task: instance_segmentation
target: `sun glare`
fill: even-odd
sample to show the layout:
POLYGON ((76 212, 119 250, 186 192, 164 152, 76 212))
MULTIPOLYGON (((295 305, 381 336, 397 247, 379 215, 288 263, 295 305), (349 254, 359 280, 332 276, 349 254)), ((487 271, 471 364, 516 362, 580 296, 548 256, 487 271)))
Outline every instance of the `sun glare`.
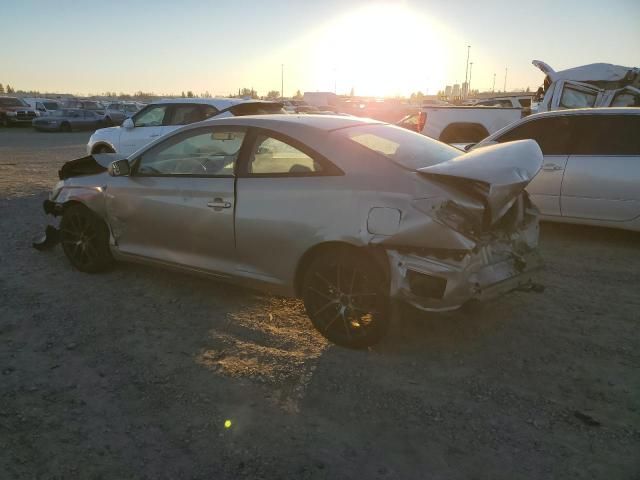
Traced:
POLYGON ((312 56, 313 62, 309 77, 315 77, 327 89, 337 88, 338 93, 346 93, 352 88, 360 95, 388 96, 397 94, 405 95, 418 90, 434 93, 444 82, 447 61, 448 41, 446 32, 425 16, 403 6, 382 4, 370 6, 354 11, 331 22, 314 35, 312 56))

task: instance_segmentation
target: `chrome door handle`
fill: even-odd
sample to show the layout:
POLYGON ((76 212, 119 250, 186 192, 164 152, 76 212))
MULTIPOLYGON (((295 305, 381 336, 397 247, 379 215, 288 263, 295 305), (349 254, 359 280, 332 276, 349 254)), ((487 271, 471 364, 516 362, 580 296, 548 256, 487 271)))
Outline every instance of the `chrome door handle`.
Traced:
POLYGON ((231 207, 231 203, 218 198, 217 198, 212 201, 207 203, 207 206, 216 209, 226 209, 231 207))
POLYGON ((548 163, 543 165, 542 169, 546 171, 554 171, 563 170, 563 166, 562 168, 560 165, 548 163))

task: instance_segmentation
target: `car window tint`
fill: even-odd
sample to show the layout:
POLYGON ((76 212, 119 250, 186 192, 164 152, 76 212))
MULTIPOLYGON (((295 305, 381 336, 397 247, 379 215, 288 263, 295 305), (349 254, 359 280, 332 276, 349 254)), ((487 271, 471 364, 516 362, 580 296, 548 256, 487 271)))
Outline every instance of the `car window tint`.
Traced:
POLYGON ((185 125, 201 121, 205 119, 204 112, 200 105, 177 105, 173 107, 173 113, 169 122, 168 125, 185 125))
POLYGON ((263 135, 258 135, 249 162, 249 173, 256 174, 304 174, 322 172, 322 165, 305 153, 284 142, 274 138, 263 135))
POLYGON ((570 154, 577 155, 640 155, 640 115, 579 115, 571 118, 574 133, 570 147, 570 154))
POLYGON ((191 132, 171 138, 145 153, 141 157, 137 173, 147 175, 172 175, 233 176, 235 163, 245 135, 243 131, 207 130, 206 131, 198 130, 197 133, 191 132))
POLYGON ((204 105, 202 106, 201 106, 203 113, 203 120, 206 119, 210 118, 214 116, 218 113, 218 110, 214 107, 210 105, 204 105))
POLYGON ((569 127, 569 120, 565 117, 555 117, 551 118, 544 118, 532 120, 524 123, 507 132, 496 139, 498 143, 527 139, 535 140, 538 144, 544 155, 567 155, 570 136, 569 127))
POLYGON ((141 112, 135 117, 134 122, 135 126, 138 127, 159 126, 163 124, 164 118, 166 114, 167 109, 167 105, 159 105, 157 106, 150 107, 141 112))

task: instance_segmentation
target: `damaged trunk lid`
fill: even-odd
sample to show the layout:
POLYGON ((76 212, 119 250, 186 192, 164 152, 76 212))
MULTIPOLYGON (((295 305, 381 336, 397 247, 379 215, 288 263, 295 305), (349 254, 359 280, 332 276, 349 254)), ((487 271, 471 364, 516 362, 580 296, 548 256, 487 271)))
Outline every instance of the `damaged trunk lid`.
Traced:
MULTIPOLYGON (((458 226, 464 223, 476 232, 489 230, 499 222, 517 201, 528 184, 540 170, 543 159, 542 152, 534 140, 520 140, 481 148, 435 165, 418 169, 419 174, 448 192, 450 199, 437 215, 443 221, 447 215, 458 226)), ((445 221, 449 226, 452 222, 445 221)))

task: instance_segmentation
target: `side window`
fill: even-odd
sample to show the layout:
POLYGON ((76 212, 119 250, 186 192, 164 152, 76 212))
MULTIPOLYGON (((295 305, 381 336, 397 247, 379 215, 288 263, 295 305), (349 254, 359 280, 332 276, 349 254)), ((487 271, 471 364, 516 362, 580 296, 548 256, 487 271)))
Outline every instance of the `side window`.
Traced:
POLYGON ((203 113, 203 120, 206 119, 213 117, 217 115, 218 111, 216 108, 210 105, 205 105, 201 106, 203 113))
POLYGON ((559 104, 559 107, 569 109, 594 107, 597 97, 597 92, 584 89, 580 89, 569 85, 565 85, 562 92, 559 104))
POLYGON ((190 105, 177 105, 173 106, 171 117, 167 125, 185 125, 205 120, 204 111, 201 105, 192 104, 190 105))
POLYGON ((159 126, 163 124, 167 109, 168 105, 157 105, 146 108, 133 118, 134 124, 137 127, 159 126))
POLYGON ((623 90, 615 95, 611 103, 611 107, 640 107, 640 93, 637 93, 630 90, 623 90))
POLYGON ((211 176, 233 176, 235 163, 245 135, 244 131, 232 130, 213 130, 209 128, 192 131, 173 137, 144 153, 139 160, 139 165, 136 173, 143 175, 188 175, 211 176))
POLYGON ((96 113, 90 110, 84 110, 83 113, 85 118, 90 119, 95 119, 96 117, 96 113))
POLYGON ((572 155, 600 155, 604 156, 619 155, 640 155, 640 119, 639 115, 592 115, 582 115, 573 117, 574 124, 574 135, 570 150, 572 155))
POLYGON ((322 165, 311 157, 298 149, 280 140, 262 134, 257 136, 255 144, 249 160, 248 170, 249 174, 307 174, 318 173, 323 171, 322 165))
POLYGON ((568 155, 568 146, 570 138, 568 118, 560 116, 561 117, 545 118, 539 119, 526 122, 505 133, 500 137, 496 139, 499 143, 527 139, 536 140, 544 155, 568 155))

